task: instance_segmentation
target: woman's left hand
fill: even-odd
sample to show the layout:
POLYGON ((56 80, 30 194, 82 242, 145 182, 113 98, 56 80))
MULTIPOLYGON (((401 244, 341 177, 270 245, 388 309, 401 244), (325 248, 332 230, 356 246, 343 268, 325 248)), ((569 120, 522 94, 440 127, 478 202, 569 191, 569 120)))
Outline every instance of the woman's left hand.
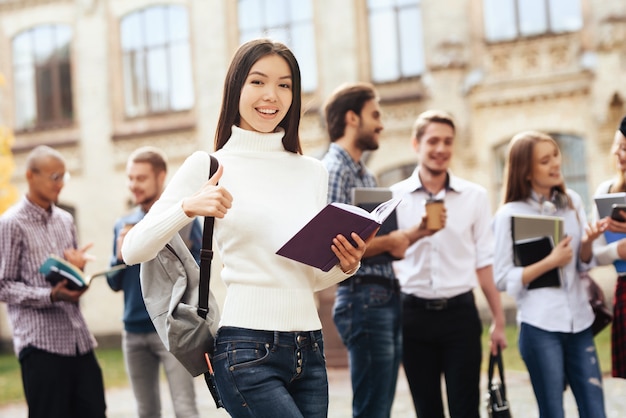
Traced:
MULTIPOLYGON (((347 274, 354 274, 360 265, 360 261, 366 249, 367 245, 366 241, 362 240, 359 235, 353 232, 351 236, 357 246, 353 246, 347 238, 340 234, 335 237, 331 246, 333 253, 338 257, 342 271, 347 274)), ((368 241, 372 239, 375 234, 368 238, 368 241)))

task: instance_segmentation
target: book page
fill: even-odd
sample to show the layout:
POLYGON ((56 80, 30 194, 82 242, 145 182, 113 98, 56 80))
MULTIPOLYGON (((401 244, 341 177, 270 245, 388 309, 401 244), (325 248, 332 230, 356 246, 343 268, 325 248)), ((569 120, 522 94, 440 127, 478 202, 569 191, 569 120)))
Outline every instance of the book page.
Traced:
POLYGON ((372 210, 372 212, 368 212, 364 209, 358 206, 336 202, 330 204, 332 205, 345 210, 349 212, 354 213, 381 224, 389 217, 401 201, 401 198, 393 198, 382 203, 372 210))
POLYGON ((368 219, 375 220, 374 216, 371 213, 360 207, 344 203, 334 202, 331 205, 342 209, 348 212, 356 214, 368 219))
POLYGON ((102 276, 106 276, 111 273, 122 270, 127 268, 127 264, 118 264, 120 265, 113 266, 105 270, 99 271, 89 275, 85 278, 85 282, 88 286, 90 284, 91 280, 97 277, 102 276))
POLYGON ((391 214, 403 199, 399 198, 393 198, 382 203, 375 208, 372 212, 373 219, 376 220, 381 225, 391 214))

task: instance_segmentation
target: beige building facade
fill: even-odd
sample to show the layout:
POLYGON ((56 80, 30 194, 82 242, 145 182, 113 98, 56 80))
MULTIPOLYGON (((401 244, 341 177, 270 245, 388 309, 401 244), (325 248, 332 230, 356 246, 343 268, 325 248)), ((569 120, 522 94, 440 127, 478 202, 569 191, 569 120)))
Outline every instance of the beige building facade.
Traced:
MULTIPOLYGON (((452 112, 458 122, 453 172, 486 187, 492 196, 492 212, 497 207, 506 142, 518 131, 533 129, 555 134, 564 153, 566 181, 590 203, 595 186, 613 174, 608 152, 614 131, 626 110, 626 3, 622 0, 543 0, 543 10, 523 9, 520 1, 468 0, 91 0, 0 0, 0 72, 7 82, 0 89, 0 124, 13 130, 15 139, 12 149, 16 167, 11 181, 22 193, 26 190, 23 173, 26 154, 37 144, 48 144, 60 150, 67 158, 71 179, 66 185, 59 202, 74 212, 82 244, 92 242, 94 259, 87 270, 105 268, 111 255, 114 220, 131 209, 125 174, 125 159, 134 148, 148 144, 163 147, 170 159, 170 177, 186 156, 199 149, 211 151, 225 72, 232 53, 242 41, 262 33, 290 44, 302 66, 304 92, 301 136, 305 153, 321 158, 328 145, 320 111, 326 96, 343 81, 372 81, 380 92, 385 128, 380 149, 368 156, 368 164, 384 186, 408 176, 417 161, 408 144, 413 119, 423 110, 436 107, 452 112)), ((113 293, 104 282, 96 282, 82 299, 83 310, 93 332, 103 339, 121 334, 122 295, 113 293)), ((320 294, 322 318, 328 323, 333 291, 320 294)), ((0 340, 10 343, 11 335, 3 305, 0 315, 0 340)), ((223 286, 215 279, 219 294, 223 295, 223 286)))

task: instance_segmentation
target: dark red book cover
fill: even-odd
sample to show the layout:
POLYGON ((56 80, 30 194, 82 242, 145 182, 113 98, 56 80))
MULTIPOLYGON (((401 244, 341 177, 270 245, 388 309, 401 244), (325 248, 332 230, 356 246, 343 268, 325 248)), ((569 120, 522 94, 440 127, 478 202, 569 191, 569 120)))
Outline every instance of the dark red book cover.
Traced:
POLYGON ((355 232, 365 241, 385 220, 394 210, 400 202, 399 197, 382 203, 370 212, 356 206, 340 203, 332 203, 327 205, 275 253, 277 254, 320 269, 327 272, 340 261, 331 250, 332 240, 340 233, 350 240, 351 233, 355 232))

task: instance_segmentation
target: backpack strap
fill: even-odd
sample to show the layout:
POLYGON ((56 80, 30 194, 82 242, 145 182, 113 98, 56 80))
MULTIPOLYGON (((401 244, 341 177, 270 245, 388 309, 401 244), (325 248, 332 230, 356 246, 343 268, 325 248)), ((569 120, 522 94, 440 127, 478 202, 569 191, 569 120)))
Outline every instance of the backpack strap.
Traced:
MULTIPOLYGON (((202 244, 202 248, 200 254, 199 298, 198 303, 197 314, 205 320, 209 311, 209 291, 210 285, 211 263, 213 257, 212 244, 213 239, 214 217, 205 217, 202 244)), ((210 160, 210 168, 209 179, 213 176, 219 167, 219 163, 216 158, 209 154, 210 160)))

